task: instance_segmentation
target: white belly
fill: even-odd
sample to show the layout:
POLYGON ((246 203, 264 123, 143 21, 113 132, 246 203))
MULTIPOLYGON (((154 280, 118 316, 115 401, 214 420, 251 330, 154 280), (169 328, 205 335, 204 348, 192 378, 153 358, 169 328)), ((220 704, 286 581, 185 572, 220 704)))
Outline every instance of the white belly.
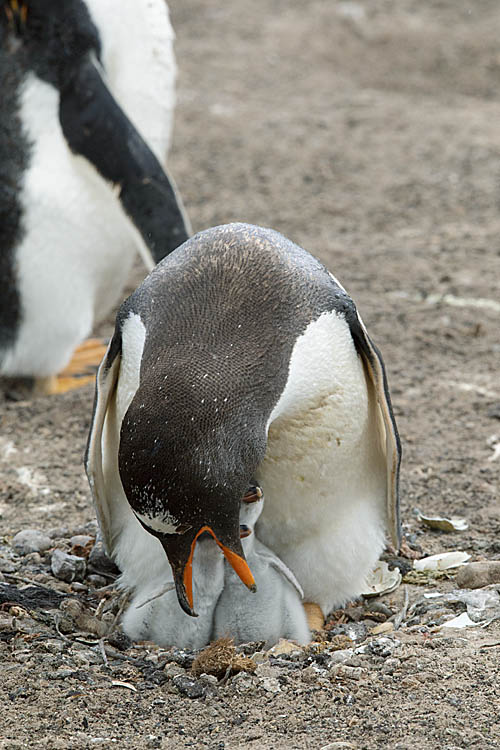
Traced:
MULTIPOLYGON (((27 139, 32 145, 29 168, 25 174, 21 202, 23 209, 23 238, 16 251, 17 274, 21 303, 22 319, 15 345, 3 358, 0 372, 5 375, 52 375, 64 368, 76 347, 91 331, 95 322, 105 317, 120 299, 138 249, 137 231, 124 213, 115 192, 86 160, 71 153, 63 135, 58 115, 59 95, 55 88, 31 74, 26 77, 20 100, 20 116, 27 139)), ((164 165, 171 132, 174 101, 175 65, 173 54, 173 34, 164 0, 91 0, 87 3, 101 35, 103 60, 108 86, 160 161, 164 165)))
POLYGON ((256 477, 263 488, 266 501, 258 526, 258 535, 293 571, 304 590, 304 600, 318 603, 325 614, 361 592, 366 577, 383 548, 385 535, 386 465, 378 431, 374 398, 344 319, 334 313, 326 313, 310 325, 293 350, 287 386, 270 419, 267 453, 256 477))

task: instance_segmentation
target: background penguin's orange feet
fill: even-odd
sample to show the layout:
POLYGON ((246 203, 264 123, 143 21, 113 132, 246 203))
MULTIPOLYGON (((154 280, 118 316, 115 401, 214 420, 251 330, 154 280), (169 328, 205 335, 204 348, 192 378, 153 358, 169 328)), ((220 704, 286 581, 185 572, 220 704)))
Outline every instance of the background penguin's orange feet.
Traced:
POLYGON ((76 348, 71 360, 64 370, 60 372, 58 377, 89 375, 94 373, 99 365, 106 351, 108 342, 106 340, 93 338, 94 339, 88 339, 76 348))
POLYGON ((87 339, 75 351, 69 364, 56 376, 35 379, 34 395, 51 395, 67 392, 82 387, 95 381, 95 373, 107 349, 107 341, 100 339, 87 339))
POLYGON ((323 613, 320 607, 316 603, 310 602, 304 602, 303 605, 306 615, 309 628, 312 631, 321 631, 323 628, 325 620, 323 613))

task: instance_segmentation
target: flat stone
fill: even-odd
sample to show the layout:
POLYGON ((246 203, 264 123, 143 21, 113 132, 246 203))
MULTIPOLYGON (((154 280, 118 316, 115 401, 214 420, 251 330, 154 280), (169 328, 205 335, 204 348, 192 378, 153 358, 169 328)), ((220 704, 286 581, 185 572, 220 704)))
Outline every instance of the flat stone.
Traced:
POLYGON ((4 558, 0 558, 0 572, 5 573, 14 573, 19 568, 13 562, 9 560, 4 558))
POLYGON ((82 581, 84 577, 86 568, 86 564, 84 559, 64 552, 56 548, 51 557, 51 569, 54 576, 59 579, 70 583, 76 580, 82 581))
POLYGON ((185 695, 191 699, 204 697, 206 689, 199 681, 184 674, 174 677, 173 682, 181 694, 185 695))
POLYGON ((22 556, 35 552, 42 552, 52 547, 52 541, 49 536, 39 530, 31 529, 26 529, 15 535, 12 541, 13 551, 22 556))
POLYGON ((270 693, 275 694, 281 692, 280 684, 277 678, 273 677, 263 677, 259 679, 259 685, 265 690, 270 693))
POLYGON ((473 562, 461 567, 456 577, 456 582, 459 587, 473 589, 481 588, 490 584, 500 583, 500 561, 489 561, 473 562))

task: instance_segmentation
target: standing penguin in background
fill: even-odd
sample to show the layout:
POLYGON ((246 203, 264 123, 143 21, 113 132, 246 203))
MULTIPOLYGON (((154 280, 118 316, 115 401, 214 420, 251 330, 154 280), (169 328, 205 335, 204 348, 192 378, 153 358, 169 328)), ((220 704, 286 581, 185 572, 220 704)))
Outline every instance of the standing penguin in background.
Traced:
POLYGON ((230 224, 200 232, 163 260, 123 304, 118 313, 115 332, 98 373, 92 425, 86 455, 86 468, 100 525, 108 550, 136 594, 147 587, 149 574, 166 553, 171 566, 180 606, 194 616, 191 567, 197 538, 206 530, 212 535, 237 574, 250 589, 256 582, 245 560, 239 536, 239 503, 255 479, 266 495, 266 505, 257 525, 258 536, 292 571, 303 590, 305 601, 323 616, 358 595, 385 545, 387 533, 394 547, 399 547, 400 535, 398 488, 400 446, 382 359, 367 334, 352 299, 320 262, 275 231, 244 224, 230 224))
MULTIPOLYGON (((149 268, 189 237, 190 228, 174 184, 161 166, 168 150, 174 106, 175 63, 173 53, 173 36, 165 0, 0 0, 0 276, 0 375, 33 377, 43 381, 42 391, 62 391, 71 384, 54 382, 53 376, 66 367, 76 347, 89 335, 96 320, 104 318, 120 297, 138 250, 149 268)), ((84 348, 82 364, 102 357, 102 347, 95 352, 84 348)))
POLYGON ((301 644, 307 644, 310 640, 310 634, 304 609, 302 605, 303 592, 295 577, 287 567, 272 551, 256 538, 255 525, 264 507, 263 493, 258 491, 243 498, 240 511, 240 536, 243 540, 242 544, 245 557, 258 584, 256 593, 254 597, 247 592, 230 566, 224 564, 224 587, 215 609, 213 639, 228 636, 232 638, 236 644, 265 640, 265 648, 270 648, 281 638, 294 640, 301 644))

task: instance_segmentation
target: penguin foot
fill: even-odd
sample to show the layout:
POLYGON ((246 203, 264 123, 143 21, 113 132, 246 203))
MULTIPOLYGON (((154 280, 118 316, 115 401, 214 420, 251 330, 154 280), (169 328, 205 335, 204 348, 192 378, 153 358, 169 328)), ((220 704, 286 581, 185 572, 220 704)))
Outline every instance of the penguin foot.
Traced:
POLYGON ((88 339, 78 346, 74 353, 70 362, 58 375, 35 379, 34 395, 53 395, 67 392, 94 382, 95 378, 95 372, 107 349, 107 342, 100 339, 88 339))
POLYGON ((321 631, 323 628, 325 620, 323 613, 320 607, 316 603, 310 602, 304 602, 303 607, 306 613, 307 620, 310 631, 321 631))
POLYGON ((59 375, 58 377, 67 377, 93 374, 99 365, 106 351, 108 342, 102 339, 93 338, 85 341, 76 348, 69 363, 59 375))

